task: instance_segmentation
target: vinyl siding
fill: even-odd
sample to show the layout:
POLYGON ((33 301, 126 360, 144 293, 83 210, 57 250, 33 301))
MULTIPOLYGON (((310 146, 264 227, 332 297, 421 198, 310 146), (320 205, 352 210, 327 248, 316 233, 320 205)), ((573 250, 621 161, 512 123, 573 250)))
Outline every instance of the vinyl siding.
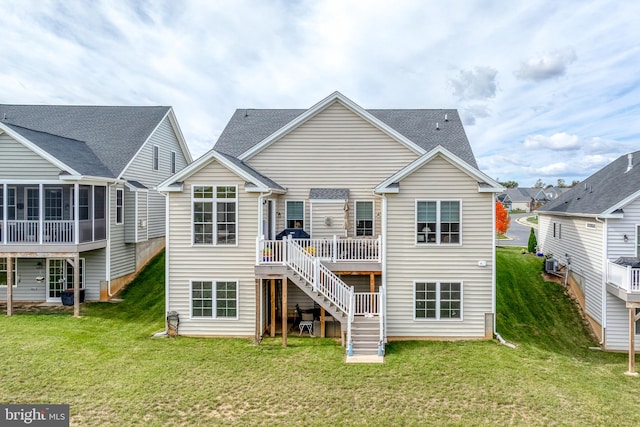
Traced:
POLYGON ((135 234, 137 225, 135 220, 136 202, 136 192, 132 191, 128 188, 125 188, 124 195, 124 218, 125 238, 125 242, 130 243, 135 243, 136 241, 135 234))
MULTIPOLYGON (((39 275, 46 277, 46 259, 22 258, 14 259, 14 269, 17 273, 20 282, 13 289, 13 301, 44 301, 46 298, 46 280, 42 283, 37 283, 36 279, 39 275), (42 262, 43 268, 39 271, 36 266, 38 262, 42 262)), ((6 301, 6 294, 7 286, 0 286, 0 301, 6 301)))
POLYGON ((58 180, 61 170, 40 156, 5 134, 0 134, 0 179, 53 179, 58 180))
POLYGON ((614 260, 620 257, 632 257, 636 256, 637 246, 637 226, 640 225, 640 201, 637 200, 623 207, 624 213, 624 219, 607 219, 607 238, 607 259, 614 260), (628 236, 628 242, 624 242, 624 235, 628 236))
MULTIPOLYGON (((125 234, 126 228, 125 224, 116 224, 116 188, 124 188, 122 185, 108 187, 109 195, 110 222, 109 227, 110 249, 111 254, 110 275, 111 279, 115 279, 124 275, 134 272, 136 267, 136 245, 133 243, 125 243, 125 234)), ((125 188, 125 206, 125 221, 127 221, 126 213, 128 202, 127 194, 129 190, 125 188)))
POLYGON ((81 253, 80 258, 85 258, 85 300, 98 301, 100 298, 100 282, 106 280, 106 248, 81 253))
MULTIPOLYGON (((606 318, 607 316, 605 340, 605 349, 610 350, 628 351, 629 346, 629 309, 626 308, 626 303, 613 295, 607 293, 606 297, 607 309, 606 318)), ((637 337, 635 342, 638 342, 637 337)))
POLYGON ((258 233, 258 203, 256 194, 244 192, 244 181, 213 160, 209 165, 200 170, 184 182, 184 192, 169 194, 170 211, 169 222, 170 255, 168 259, 168 274, 169 292, 167 296, 170 310, 178 311, 180 318, 180 334, 187 335, 232 336, 252 336, 255 332, 255 240, 258 233), (192 204, 191 197, 193 185, 238 185, 238 246, 192 246, 192 204), (236 280, 238 284, 238 319, 212 319, 190 318, 190 280, 236 280))
POLYGON ((603 223, 597 221, 595 229, 587 228, 586 224, 595 222, 594 218, 555 216, 540 213, 539 218, 538 238, 539 244, 546 255, 551 255, 562 264, 566 263, 566 254, 571 257, 571 269, 584 278, 585 308, 586 313, 602 325, 603 319, 602 312, 603 284, 603 236, 604 230, 603 223), (553 236, 553 222, 560 225, 560 238, 553 236))
POLYGON ((332 237, 334 235, 341 236, 345 236, 344 220, 345 214, 343 201, 336 203, 311 203, 312 207, 309 213, 312 215, 311 222, 311 228, 307 227, 306 228, 311 231, 312 238, 332 237), (326 218, 330 218, 331 225, 326 224, 326 218))
POLYGON ((485 313, 492 313, 493 289, 492 261, 494 251, 492 214, 494 207, 492 193, 479 193, 477 182, 439 155, 418 170, 400 182, 400 193, 388 195, 387 294, 387 336, 392 337, 485 337, 485 313), (461 245, 416 245, 415 225, 415 212, 416 200, 461 200, 461 245), (414 281, 463 281, 463 320, 414 320, 414 281), (478 261, 486 261, 486 267, 478 267, 478 261))
MULTIPOLYGON (((276 210, 282 214, 277 219, 277 232, 284 228, 285 215, 284 200, 305 200, 305 224, 310 224, 310 204, 308 199, 310 188, 349 188, 350 219, 351 225, 348 235, 353 236, 353 218, 354 200, 372 200, 372 191, 374 187, 416 159, 417 155, 340 104, 336 102, 246 162, 253 167, 287 189, 287 194, 279 198, 276 210)), ((379 201, 376 206, 376 210, 380 209, 379 201)), ((338 222, 343 221, 342 214, 338 222)))
POLYGON ((149 198, 148 202, 149 216, 147 227, 149 239, 165 236, 165 198, 153 188, 172 175, 171 170, 170 152, 176 152, 176 171, 183 169, 187 163, 168 117, 166 117, 139 152, 133 161, 127 168, 122 175, 125 179, 139 181, 149 189, 149 198), (157 171, 152 169, 153 151, 154 144, 159 147, 159 167, 157 171))

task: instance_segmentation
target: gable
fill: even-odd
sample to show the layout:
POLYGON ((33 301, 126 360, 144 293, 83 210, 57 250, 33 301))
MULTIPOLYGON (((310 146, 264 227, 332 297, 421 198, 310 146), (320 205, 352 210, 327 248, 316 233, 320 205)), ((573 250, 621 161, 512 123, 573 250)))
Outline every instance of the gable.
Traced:
POLYGON ((359 182, 371 188, 386 177, 394 173, 418 157, 414 152, 338 102, 336 101, 258 153, 247 161, 248 165, 265 174, 280 184, 288 188, 304 181, 307 188, 351 188, 359 182))
POLYGON ((58 179, 61 169, 57 167, 50 162, 21 143, 15 140, 5 133, 0 133, 0 179, 58 179))

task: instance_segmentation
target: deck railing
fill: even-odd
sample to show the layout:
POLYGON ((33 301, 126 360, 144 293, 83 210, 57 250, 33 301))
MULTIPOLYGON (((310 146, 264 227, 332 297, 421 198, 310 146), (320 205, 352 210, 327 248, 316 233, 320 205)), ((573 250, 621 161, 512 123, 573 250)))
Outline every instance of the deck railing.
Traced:
POLYGON ((379 314, 380 308, 380 293, 355 293, 355 315, 375 315, 379 314))
POLYGON ((607 282, 617 286, 622 289, 626 290, 628 292, 640 292, 640 268, 634 268, 630 266, 626 266, 620 265, 608 260, 607 263, 607 282))
MULTIPOLYGON (((371 239, 340 239, 335 236, 333 238, 315 239, 293 239, 308 253, 312 256, 328 262, 381 262, 381 238, 371 239)), ((282 263, 284 250, 282 241, 258 239, 257 252, 257 264, 265 264, 282 263)))

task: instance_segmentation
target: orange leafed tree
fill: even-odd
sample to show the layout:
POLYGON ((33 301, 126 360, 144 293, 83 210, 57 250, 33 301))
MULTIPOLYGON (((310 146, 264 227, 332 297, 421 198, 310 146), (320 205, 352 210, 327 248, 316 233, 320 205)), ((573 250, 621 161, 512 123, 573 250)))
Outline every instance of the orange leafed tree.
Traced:
POLYGON ((499 234, 505 234, 509 227, 510 223, 510 218, 507 209, 500 202, 496 201, 495 204, 496 229, 499 234))

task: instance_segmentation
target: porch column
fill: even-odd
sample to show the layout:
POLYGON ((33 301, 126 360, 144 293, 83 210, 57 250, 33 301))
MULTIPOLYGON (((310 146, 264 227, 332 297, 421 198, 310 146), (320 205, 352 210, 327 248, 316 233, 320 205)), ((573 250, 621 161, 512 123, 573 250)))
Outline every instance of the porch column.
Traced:
POLYGON ((628 354, 629 362, 628 371, 624 374, 631 376, 636 376, 640 375, 635 371, 635 322, 640 318, 640 314, 636 315, 636 308, 640 308, 640 303, 634 302, 627 302, 626 306, 629 310, 629 352, 628 354))
POLYGON ((43 236, 44 232, 43 228, 44 224, 44 194, 43 185, 41 182, 39 185, 39 199, 38 201, 39 205, 38 210, 39 208, 38 227, 38 241, 41 245, 43 242, 43 236))
MULTIPOLYGON (((320 307, 320 336, 321 338, 325 338, 326 333, 325 328, 325 311, 324 307, 320 307)), ((314 333, 315 335, 315 330, 314 333)))
POLYGON ((74 242, 76 245, 79 244, 79 228, 80 230, 79 223, 79 185, 76 181, 74 184, 74 194, 73 192, 74 197, 73 204, 74 226, 74 242))
POLYGON ((79 270, 80 265, 78 253, 73 258, 73 273, 74 295, 74 317, 80 317, 80 306, 79 308, 80 300, 80 286, 79 282, 80 278, 79 270))
POLYGON ((270 314, 271 312, 270 319, 270 333, 271 337, 275 337, 276 319, 276 308, 275 293, 276 295, 275 288, 276 288, 275 283, 275 279, 271 279, 270 284, 270 314))
POLYGON ((6 297, 7 301, 7 316, 12 316, 13 291, 13 283, 14 279, 13 268, 13 258, 8 256, 6 261, 7 265, 7 293, 6 297))
POLYGON ((2 240, 0 243, 7 244, 8 224, 7 222, 8 218, 8 193, 7 184, 2 184, 3 200, 3 206, 0 207, 3 211, 2 231, 2 240))
POLYGON ((287 297, 287 289, 288 285, 286 277, 283 277, 282 280, 282 339, 283 347, 287 347, 287 330, 288 328, 287 324, 288 320, 287 297))

